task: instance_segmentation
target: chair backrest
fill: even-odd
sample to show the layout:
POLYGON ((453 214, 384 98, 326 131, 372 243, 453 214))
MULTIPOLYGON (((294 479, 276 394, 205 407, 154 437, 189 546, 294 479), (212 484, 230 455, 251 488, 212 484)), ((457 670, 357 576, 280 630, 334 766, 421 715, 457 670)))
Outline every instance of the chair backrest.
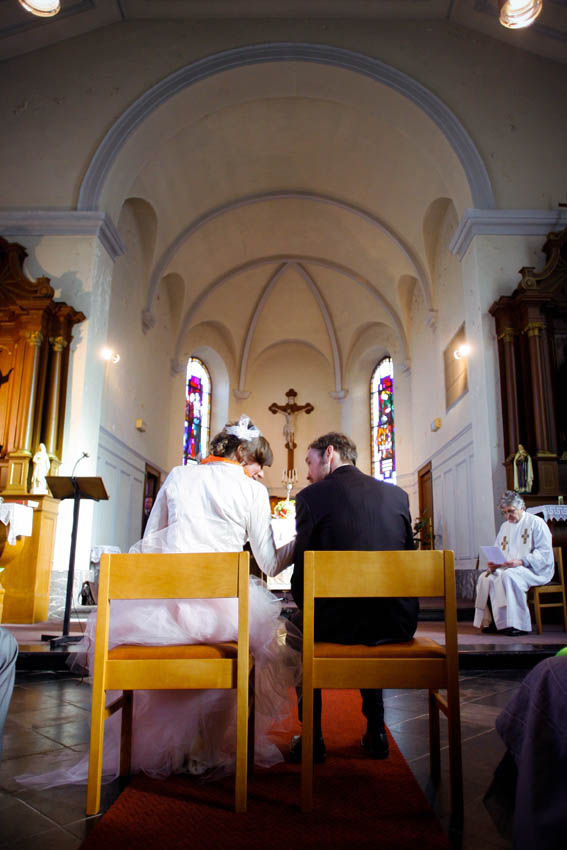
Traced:
POLYGON ((249 581, 249 565, 250 557, 248 552, 215 553, 163 553, 104 554, 100 561, 99 591, 96 636, 97 653, 107 654, 110 611, 110 602, 114 599, 130 600, 143 599, 238 598, 238 643, 248 658, 249 581))
POLYGON ((243 572, 246 576, 244 587, 248 588, 249 552, 217 553, 183 553, 167 554, 163 553, 105 554, 101 557, 99 584, 99 605, 107 600, 125 599, 224 598, 238 596, 243 572))
POLYGON ((456 646, 457 637, 456 618, 456 595, 453 552, 448 550, 410 550, 400 551, 306 551, 304 557, 304 640, 313 627, 314 609, 314 599, 324 597, 443 597, 445 605, 445 628, 446 646, 456 646))

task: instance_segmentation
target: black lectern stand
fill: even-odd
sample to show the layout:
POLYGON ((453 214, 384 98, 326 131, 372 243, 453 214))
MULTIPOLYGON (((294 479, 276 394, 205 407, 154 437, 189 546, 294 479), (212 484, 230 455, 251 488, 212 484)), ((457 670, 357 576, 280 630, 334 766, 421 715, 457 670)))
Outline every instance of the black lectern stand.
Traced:
POLYGON ((74 504, 69 563, 62 635, 58 637, 42 636, 42 639, 50 640, 51 649, 81 640, 81 636, 69 636, 69 630, 70 614, 72 601, 77 534, 80 503, 81 499, 105 500, 109 498, 102 479, 98 477, 70 477, 46 476, 46 481, 54 498, 61 500, 73 498, 74 504))

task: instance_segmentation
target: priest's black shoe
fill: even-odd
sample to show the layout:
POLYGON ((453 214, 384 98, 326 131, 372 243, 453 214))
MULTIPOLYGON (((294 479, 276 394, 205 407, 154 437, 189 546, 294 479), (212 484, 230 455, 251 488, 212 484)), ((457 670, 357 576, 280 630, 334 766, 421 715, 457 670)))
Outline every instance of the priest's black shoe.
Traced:
POLYGON ((482 626, 481 632, 487 634, 496 634, 497 630, 496 626, 493 622, 488 625, 483 627, 482 626))
MULTIPOLYGON (((289 751, 290 761, 297 763, 301 763, 302 753, 302 739, 301 735, 296 735, 291 738, 289 751)), ((314 763, 319 764, 324 762, 326 758, 326 749, 324 741, 322 737, 314 738, 313 753, 313 757, 314 763)))
POLYGON ((389 753, 389 744, 386 732, 375 733, 377 732, 366 731, 361 739, 361 746, 369 753, 372 758, 379 759, 384 759, 388 757, 389 753))
POLYGON ((531 634, 531 632, 520 630, 513 627, 509 627, 501 630, 499 630, 498 634, 506 636, 523 636, 531 634))

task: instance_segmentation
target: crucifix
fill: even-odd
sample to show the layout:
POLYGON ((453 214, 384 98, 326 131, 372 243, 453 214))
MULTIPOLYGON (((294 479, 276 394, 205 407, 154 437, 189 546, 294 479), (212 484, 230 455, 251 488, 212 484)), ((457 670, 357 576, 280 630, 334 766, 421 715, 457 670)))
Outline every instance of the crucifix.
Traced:
POLYGON ((285 446, 288 452, 287 465, 289 471, 294 471, 294 450, 298 447, 294 440, 297 416, 301 411, 310 414, 314 409, 313 405, 309 403, 302 405, 296 404, 297 392, 291 387, 286 393, 286 404, 280 405, 274 402, 268 408, 273 414, 282 413, 285 418, 285 422, 283 432, 285 439, 285 446))
POLYGON ((505 551, 508 544, 507 538, 505 535, 502 539, 501 543, 501 547, 502 551, 505 551))
POLYGON ((529 537, 529 533, 528 529, 524 529, 524 530, 522 533, 521 537, 524 543, 525 544, 526 544, 529 537))

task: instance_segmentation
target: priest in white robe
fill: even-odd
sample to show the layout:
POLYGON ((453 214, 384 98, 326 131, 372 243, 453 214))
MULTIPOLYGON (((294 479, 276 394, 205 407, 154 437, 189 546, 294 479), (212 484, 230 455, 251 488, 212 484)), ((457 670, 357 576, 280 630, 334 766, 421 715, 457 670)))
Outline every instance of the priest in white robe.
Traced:
POLYGON ((513 635, 531 632, 532 625, 526 595, 529 587, 547 584, 554 575, 554 559, 551 533, 544 519, 526 512, 524 500, 515 491, 505 491, 498 505, 505 519, 498 533, 495 545, 502 551, 506 559, 502 564, 488 563, 486 572, 479 576, 476 595, 474 626, 490 632, 513 635))

